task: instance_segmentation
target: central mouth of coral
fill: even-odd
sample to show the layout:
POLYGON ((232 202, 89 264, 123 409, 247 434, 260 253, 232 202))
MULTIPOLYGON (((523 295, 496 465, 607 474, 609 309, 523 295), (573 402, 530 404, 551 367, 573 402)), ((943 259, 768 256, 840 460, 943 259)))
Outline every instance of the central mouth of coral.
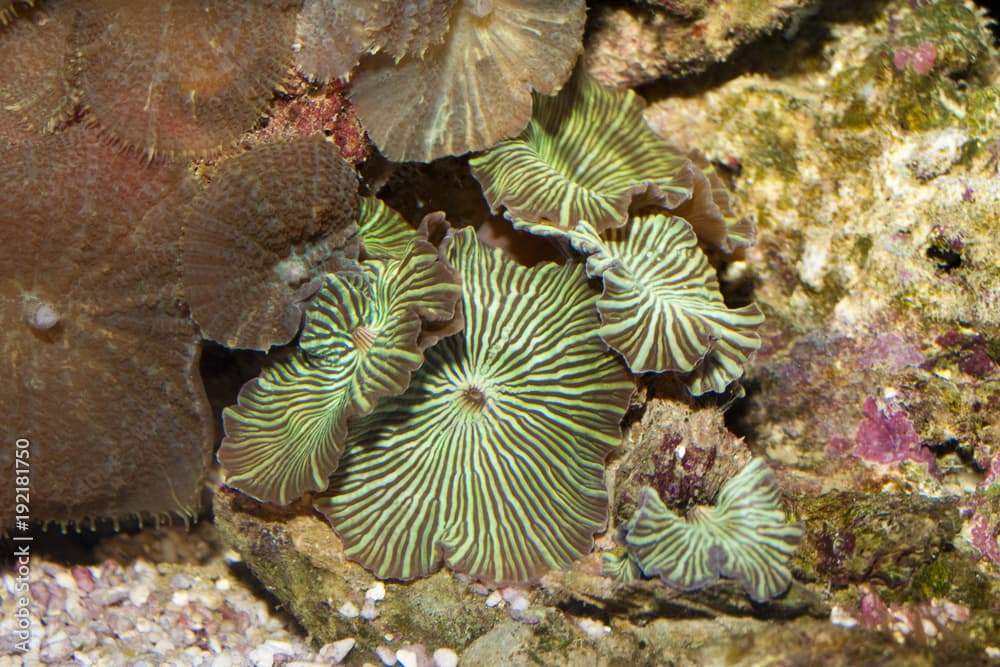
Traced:
POLYGON ((373 345, 377 336, 377 331, 364 326, 359 326, 351 332, 352 339, 357 348, 365 352, 369 350, 373 345))
POLYGON ((465 387, 462 392, 462 397, 467 404, 472 408, 478 411, 485 407, 487 401, 487 397, 483 389, 472 384, 471 386, 465 387))
POLYGON ((694 505, 688 509, 686 516, 688 523, 695 524, 709 521, 711 517, 710 507, 702 505, 694 505))

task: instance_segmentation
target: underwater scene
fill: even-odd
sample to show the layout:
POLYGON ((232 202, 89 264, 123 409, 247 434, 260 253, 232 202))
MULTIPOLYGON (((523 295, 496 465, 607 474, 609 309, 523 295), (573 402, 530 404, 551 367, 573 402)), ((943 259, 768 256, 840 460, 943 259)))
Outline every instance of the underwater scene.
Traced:
POLYGON ((0 667, 126 667, 945 666, 1000 665, 1000 8, 978 0, 0 0, 0 432, 0 667))

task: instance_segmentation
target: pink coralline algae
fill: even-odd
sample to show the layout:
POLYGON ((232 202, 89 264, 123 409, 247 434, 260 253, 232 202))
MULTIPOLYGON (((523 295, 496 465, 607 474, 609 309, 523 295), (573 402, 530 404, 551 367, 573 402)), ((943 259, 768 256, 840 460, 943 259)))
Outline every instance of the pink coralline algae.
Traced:
POLYGON ((970 619, 970 611, 968 607, 945 600, 933 600, 921 604, 887 605, 876 592, 867 586, 863 586, 858 611, 846 610, 838 606, 834 608, 832 618, 836 624, 851 627, 859 626, 868 629, 891 634, 901 643, 908 640, 926 644, 931 643, 953 623, 964 623, 970 619))
POLYGON ((992 526, 986 513, 980 512, 975 516, 975 520, 971 531, 972 543, 983 555, 995 564, 1000 566, 1000 521, 996 521, 992 526))
POLYGON ((894 64, 897 70, 904 71, 909 65, 916 74, 925 75, 929 73, 933 67, 938 54, 936 47, 930 41, 925 41, 916 47, 905 46, 897 48, 894 54, 894 64))
POLYGON ((858 361, 865 368, 876 366, 882 366, 893 372, 898 372, 907 367, 918 366, 926 361, 919 348, 907 342, 903 337, 896 333, 883 333, 878 335, 872 344, 860 354, 858 361))
POLYGON ((922 445, 908 414, 904 409, 898 409, 892 406, 881 409, 874 398, 870 397, 865 400, 863 408, 864 417, 858 427, 855 438, 854 454, 866 461, 888 465, 908 460, 926 464, 930 474, 937 477, 938 473, 936 463, 931 451, 922 445))
POLYGON ((977 379, 981 379, 994 374, 1000 369, 1000 365, 990 356, 987 339, 983 335, 963 333, 952 330, 938 337, 935 341, 942 348, 952 349, 958 356, 958 368, 964 373, 977 379))

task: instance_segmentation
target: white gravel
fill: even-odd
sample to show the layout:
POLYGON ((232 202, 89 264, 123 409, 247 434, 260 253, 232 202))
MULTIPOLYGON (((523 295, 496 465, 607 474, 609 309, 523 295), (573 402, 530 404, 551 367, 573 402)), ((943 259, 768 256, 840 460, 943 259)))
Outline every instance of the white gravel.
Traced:
MULTIPOLYGON (((231 567, 239 562, 238 555, 220 550, 205 558, 203 553, 185 563, 183 543, 196 539, 181 527, 155 530, 155 548, 129 549, 140 552, 104 560, 95 566, 66 566, 38 554, 31 558, 30 589, 31 640, 27 654, 15 651, 16 579, 11 571, 3 572, 0 591, 0 667, 68 666, 134 667, 167 665, 181 667, 330 667, 345 659, 354 647, 354 638, 346 638, 315 650, 287 618, 275 613, 231 567), (156 562, 163 555, 180 556, 181 562, 156 562)), ((121 541, 144 539, 137 536, 121 536, 121 541)))

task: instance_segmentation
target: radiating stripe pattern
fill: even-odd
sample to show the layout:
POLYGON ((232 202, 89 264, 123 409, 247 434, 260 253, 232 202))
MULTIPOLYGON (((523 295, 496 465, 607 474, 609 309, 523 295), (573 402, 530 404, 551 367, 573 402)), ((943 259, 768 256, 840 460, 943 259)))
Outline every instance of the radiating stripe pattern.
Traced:
POLYGON ((344 541, 346 554, 384 578, 410 579, 429 574, 442 565, 499 584, 531 581, 550 568, 565 566, 592 548, 592 536, 606 523, 607 495, 603 481, 605 456, 620 443, 620 423, 634 386, 623 366, 597 338, 596 297, 580 265, 522 267, 480 244, 471 228, 457 232, 448 257, 462 275, 466 330, 443 340, 426 352, 426 361, 403 394, 383 400, 371 414, 353 422, 346 451, 326 493, 316 503, 344 541))
POLYGON ((673 208, 690 198, 693 186, 693 167, 689 160, 652 132, 643 119, 641 100, 631 91, 619 92, 606 89, 584 75, 576 74, 555 97, 535 95, 533 118, 521 136, 501 143, 469 161, 474 175, 482 185, 485 197, 495 212, 505 207, 511 221, 545 222, 571 231, 580 220, 587 220, 599 230, 625 225, 633 198, 640 197, 643 204, 673 208))
POLYGON ((259 378, 242 387, 237 405, 224 411, 225 436, 218 456, 226 472, 226 483, 264 501, 286 504, 305 493, 325 489, 329 475, 336 469, 347 435, 348 419, 370 412, 380 398, 401 393, 409 384, 411 373, 424 362, 419 340, 423 318, 442 319, 454 314, 462 291, 451 270, 439 261, 437 249, 423 240, 412 240, 405 255, 397 261, 365 261, 362 274, 330 274, 308 312, 298 351, 265 369, 259 378))
POLYGON ((375 197, 361 197, 357 220, 358 233, 362 243, 364 254, 367 258, 388 259, 398 259, 407 249, 416 232, 400 214, 375 197))
MULTIPOLYGON (((586 9, 585 0, 495 0, 480 2, 461 1, 448 18, 448 31, 440 45, 425 42, 426 48, 413 48, 407 56, 396 51, 400 44, 394 40, 385 41, 382 53, 363 59, 353 75, 349 92, 357 115, 380 151, 391 160, 428 162, 449 155, 456 155, 487 148, 522 131, 531 115, 531 89, 553 94, 570 75, 581 51, 586 9)), ((403 12, 426 19, 427 11, 408 1, 403 12)))
POLYGON ((605 231, 600 237, 584 222, 569 239, 579 251, 588 253, 588 274, 603 277, 604 291, 597 305, 602 320, 599 335, 624 357, 633 373, 696 370, 690 385, 692 393, 700 395, 709 391, 723 392, 729 383, 741 376, 747 357, 761 345, 756 329, 764 319, 756 304, 730 310, 724 303, 714 271, 699 247, 695 234, 684 219, 654 214, 633 218, 628 227, 605 231))
POLYGON ((644 487, 640 493, 640 504, 628 528, 625 540, 646 576, 659 576, 665 583, 687 591, 699 589, 717 582, 720 577, 737 579, 754 601, 764 602, 783 593, 792 581, 787 563, 802 538, 804 528, 799 524, 788 524, 779 504, 780 492, 773 473, 763 459, 755 458, 739 473, 726 482, 721 489, 714 507, 696 507, 689 513, 687 522, 670 511, 651 487, 644 487))
POLYGON ((601 554, 601 574, 627 583, 631 583, 640 579, 642 575, 642 573, 634 556, 627 549, 620 552, 609 551, 601 554))

